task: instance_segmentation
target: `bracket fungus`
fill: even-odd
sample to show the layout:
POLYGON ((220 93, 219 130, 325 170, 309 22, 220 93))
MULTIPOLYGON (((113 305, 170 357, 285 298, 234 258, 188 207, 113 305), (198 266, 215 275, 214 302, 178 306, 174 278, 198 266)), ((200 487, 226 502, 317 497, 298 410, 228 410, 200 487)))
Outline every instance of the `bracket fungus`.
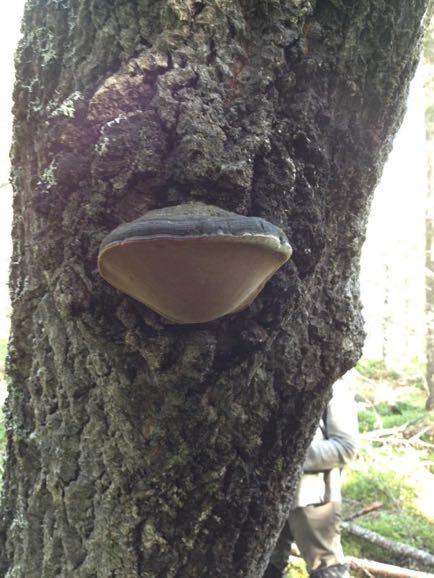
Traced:
POLYGON ((102 240, 98 258, 98 267, 103 278, 113 286, 141 302, 170 321, 182 324, 207 322, 241 310, 249 306, 270 278, 291 256, 292 250, 284 233, 276 226, 261 218, 243 216, 212 206, 201 203, 188 203, 181 205, 154 210, 133 221, 119 226, 102 240))

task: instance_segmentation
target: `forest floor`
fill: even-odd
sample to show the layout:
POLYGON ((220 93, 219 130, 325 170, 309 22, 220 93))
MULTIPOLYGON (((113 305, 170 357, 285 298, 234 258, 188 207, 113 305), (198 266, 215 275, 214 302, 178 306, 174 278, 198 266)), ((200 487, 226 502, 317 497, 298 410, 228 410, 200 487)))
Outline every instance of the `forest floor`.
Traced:
MULTIPOLYGON (((374 531, 384 537, 434 554, 434 412, 425 411, 426 392, 421 379, 386 370, 381 363, 365 361, 359 364, 355 376, 355 390, 359 413, 360 447, 357 458, 343 470, 343 493, 344 519, 349 519, 356 513, 373 506, 372 511, 356 517, 353 521, 357 525, 374 531)), ((434 569, 416 565, 414 561, 344 532, 343 543, 346 555, 372 560, 411 569, 434 573, 434 569)), ((294 556, 290 558, 287 578, 307 578, 303 560, 294 556)), ((0 339, 0 403, 4 398, 5 389, 4 376, 4 359, 7 345, 0 339)), ((0 460, 1 464, 5 438, 4 426, 0 409, 0 460)))

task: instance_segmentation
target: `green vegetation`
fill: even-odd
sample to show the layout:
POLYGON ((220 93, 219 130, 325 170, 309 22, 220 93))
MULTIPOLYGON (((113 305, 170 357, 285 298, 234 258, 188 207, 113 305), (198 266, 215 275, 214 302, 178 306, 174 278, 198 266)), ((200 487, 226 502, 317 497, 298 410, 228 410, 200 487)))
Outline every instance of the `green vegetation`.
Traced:
POLYGON ((365 409, 360 410, 359 415, 359 427, 361 433, 369 432, 377 428, 390 428, 399 427, 405 424, 411 424, 423 419, 426 413, 424 407, 420 405, 419 401, 420 395, 414 400, 410 399, 406 401, 399 401, 392 405, 382 402, 375 406, 365 409))
MULTIPOLYGON (((345 502, 347 512, 364 506, 379 500, 383 502, 383 507, 378 511, 358 520, 357 523, 378 533, 385 537, 428 551, 434 551, 434 522, 427 517, 422 507, 418 504, 418 497, 414 486, 398 477, 391 471, 379 472, 367 466, 358 470, 350 470, 345 487, 345 502)), ((391 554, 367 543, 359 541, 352 537, 345 537, 346 554, 374 559, 379 561, 390 562, 391 554)), ((394 563, 401 563, 399 559, 394 563)))
POLYGON ((399 373, 392 370, 387 369, 383 360, 362 360, 357 364, 357 371, 363 376, 369 379, 388 379, 395 380, 399 379, 399 373))

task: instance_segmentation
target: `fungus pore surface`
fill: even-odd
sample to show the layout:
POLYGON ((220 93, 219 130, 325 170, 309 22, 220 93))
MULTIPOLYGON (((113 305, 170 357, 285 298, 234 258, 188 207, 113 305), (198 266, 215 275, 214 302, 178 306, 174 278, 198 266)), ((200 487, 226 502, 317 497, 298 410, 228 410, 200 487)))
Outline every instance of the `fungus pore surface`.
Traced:
POLYGON ((292 250, 283 231, 276 226, 261 218, 238 215, 213 206, 197 203, 188 203, 183 205, 150 211, 136 220, 119 226, 103 239, 99 252, 98 265, 101 276, 113 286, 143 303, 167 319, 177 323, 204 323, 241 310, 249 306, 270 278, 290 258, 292 250))

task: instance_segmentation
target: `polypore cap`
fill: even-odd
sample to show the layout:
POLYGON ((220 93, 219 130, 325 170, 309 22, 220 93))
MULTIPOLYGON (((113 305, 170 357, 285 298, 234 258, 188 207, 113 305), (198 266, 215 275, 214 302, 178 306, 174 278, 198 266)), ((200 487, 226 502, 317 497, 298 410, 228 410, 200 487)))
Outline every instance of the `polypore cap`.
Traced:
POLYGON ((291 256, 292 250, 283 231, 262 218, 242 216, 219 208, 201 203, 187 203, 182 205, 150 211, 134 221, 120 225, 104 238, 101 244, 98 259, 99 271, 103 278, 113 286, 143 303, 167 319, 179 323, 200 323, 210 321, 241 310, 249 306, 270 278, 291 256))

